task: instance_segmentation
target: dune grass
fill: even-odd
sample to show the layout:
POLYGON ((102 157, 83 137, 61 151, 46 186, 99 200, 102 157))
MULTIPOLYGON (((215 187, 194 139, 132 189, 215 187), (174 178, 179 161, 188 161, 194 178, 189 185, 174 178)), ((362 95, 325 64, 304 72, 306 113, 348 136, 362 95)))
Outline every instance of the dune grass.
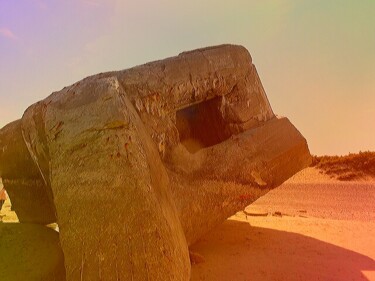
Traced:
POLYGON ((361 179, 369 177, 375 177, 375 152, 365 151, 366 152, 352 153, 348 154, 350 155, 338 156, 319 156, 313 155, 313 158, 311 166, 315 167, 323 171, 324 173, 343 181, 348 181, 361 179))

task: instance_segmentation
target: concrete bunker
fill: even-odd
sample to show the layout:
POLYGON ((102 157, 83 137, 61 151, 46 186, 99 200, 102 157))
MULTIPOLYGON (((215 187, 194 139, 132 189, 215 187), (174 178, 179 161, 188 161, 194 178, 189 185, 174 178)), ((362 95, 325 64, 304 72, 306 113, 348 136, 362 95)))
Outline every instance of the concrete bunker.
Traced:
POLYGON ((223 97, 219 96, 202 102, 191 105, 176 112, 176 124, 179 134, 180 141, 190 153, 194 153, 201 149, 215 145, 228 139, 231 134, 226 128, 226 124, 221 111, 221 106, 223 97))
POLYGON ((44 224, 58 221, 60 227, 59 240, 63 253, 67 280, 157 280, 190 280, 190 265, 188 248, 205 233, 273 188, 310 163, 311 159, 306 141, 287 118, 276 118, 267 100, 249 53, 243 46, 223 45, 183 53, 175 57, 142 65, 131 69, 94 75, 61 90, 28 108, 20 119, 0 129, 0 174, 21 222, 44 224), (189 156, 179 144, 179 140, 191 153, 200 152, 189 156), (165 146, 168 157, 163 158, 159 151, 165 146))

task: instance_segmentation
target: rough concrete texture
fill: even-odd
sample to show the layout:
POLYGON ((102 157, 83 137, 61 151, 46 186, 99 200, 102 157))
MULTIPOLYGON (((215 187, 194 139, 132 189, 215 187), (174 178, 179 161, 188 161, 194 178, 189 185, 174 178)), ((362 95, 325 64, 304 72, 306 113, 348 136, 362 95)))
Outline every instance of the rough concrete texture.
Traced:
POLYGON ((35 162, 31 158, 23 138, 21 128, 21 121, 17 120, 9 124, 0 130, 0 175, 3 180, 3 184, 8 194, 12 199, 12 207, 17 213, 20 222, 26 222, 44 224, 48 224, 56 221, 56 213, 53 201, 52 192, 48 183, 44 181, 35 162))
POLYGON ((5 281, 65 281, 64 257, 59 244, 59 236, 57 232, 42 225, 25 223, 0 223, 0 236, 1 240, 0 249, 0 262, 1 266, 0 275, 0 280, 5 281))
MULTIPOLYGON (((189 280, 190 270, 188 247, 207 231, 284 181, 311 162, 306 141, 288 119, 275 117, 248 51, 241 46, 223 45, 183 53, 178 56, 120 71, 94 75, 61 90, 28 108, 21 120, 21 133, 28 150, 4 139, 4 127, 0 133, 0 161, 8 160, 0 168, 0 174, 7 183, 6 167, 12 160, 11 154, 20 154, 16 165, 35 166, 46 188, 45 200, 50 199, 56 209, 62 248, 64 253, 67 280, 189 280), (4 156, 4 151, 10 151, 8 156, 4 156)), ((22 170, 17 170, 17 177, 21 177, 22 170)), ((38 195, 30 193, 31 201, 38 195)))

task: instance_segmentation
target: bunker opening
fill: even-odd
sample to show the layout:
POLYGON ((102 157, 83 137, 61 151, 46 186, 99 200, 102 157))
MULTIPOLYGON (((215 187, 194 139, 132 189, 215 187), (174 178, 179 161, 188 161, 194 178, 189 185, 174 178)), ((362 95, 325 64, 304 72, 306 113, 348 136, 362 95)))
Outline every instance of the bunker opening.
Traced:
POLYGON ((179 133, 180 141, 190 153, 194 153, 203 148, 209 147, 220 143, 228 139, 231 135, 227 128, 226 123, 223 117, 223 114, 220 109, 222 100, 222 97, 215 97, 215 98, 187 107, 176 112, 176 125, 179 133))

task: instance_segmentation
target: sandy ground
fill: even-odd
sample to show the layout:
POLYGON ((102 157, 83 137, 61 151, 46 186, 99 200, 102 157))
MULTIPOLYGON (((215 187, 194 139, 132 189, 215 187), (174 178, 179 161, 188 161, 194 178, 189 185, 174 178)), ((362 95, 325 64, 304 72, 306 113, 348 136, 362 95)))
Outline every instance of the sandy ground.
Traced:
MULTIPOLYGON (((356 182, 341 182, 321 174, 314 168, 307 168, 248 207, 243 212, 239 212, 224 223, 205 235, 200 241, 191 247, 191 251, 203 257, 203 262, 192 265, 192 280, 220 281, 269 280, 325 280, 375 280, 375 180, 367 180, 356 182)), ((17 219, 16 214, 10 210, 10 202, 7 201, 0 213, 0 220, 7 223, 0 223, 0 281, 26 280, 13 272, 26 274, 28 280, 50 280, 50 276, 61 271, 61 252, 57 251, 57 233, 44 229, 40 226, 13 224, 17 219), (45 236, 44 243, 39 245, 33 238, 35 233, 45 236), (35 264, 39 261, 43 261, 43 266, 35 264), (26 248, 32 250, 24 252, 26 248)))
POLYGON ((308 168, 246 208, 244 212, 239 212, 224 223, 204 236, 198 243, 191 247, 191 251, 203 256, 205 261, 192 266, 192 281, 205 280, 210 281, 253 280, 375 280, 375 180, 352 182, 340 182, 321 174, 315 168, 308 168), (256 214, 264 216, 252 216, 256 214))
MULTIPOLYGON (((0 211, 0 224, 1 222, 8 223, 14 223, 19 222, 18 218, 15 212, 11 210, 11 203, 9 199, 7 199, 2 207, 0 211)), ((1 189, 1 185, 0 187, 1 189)))

